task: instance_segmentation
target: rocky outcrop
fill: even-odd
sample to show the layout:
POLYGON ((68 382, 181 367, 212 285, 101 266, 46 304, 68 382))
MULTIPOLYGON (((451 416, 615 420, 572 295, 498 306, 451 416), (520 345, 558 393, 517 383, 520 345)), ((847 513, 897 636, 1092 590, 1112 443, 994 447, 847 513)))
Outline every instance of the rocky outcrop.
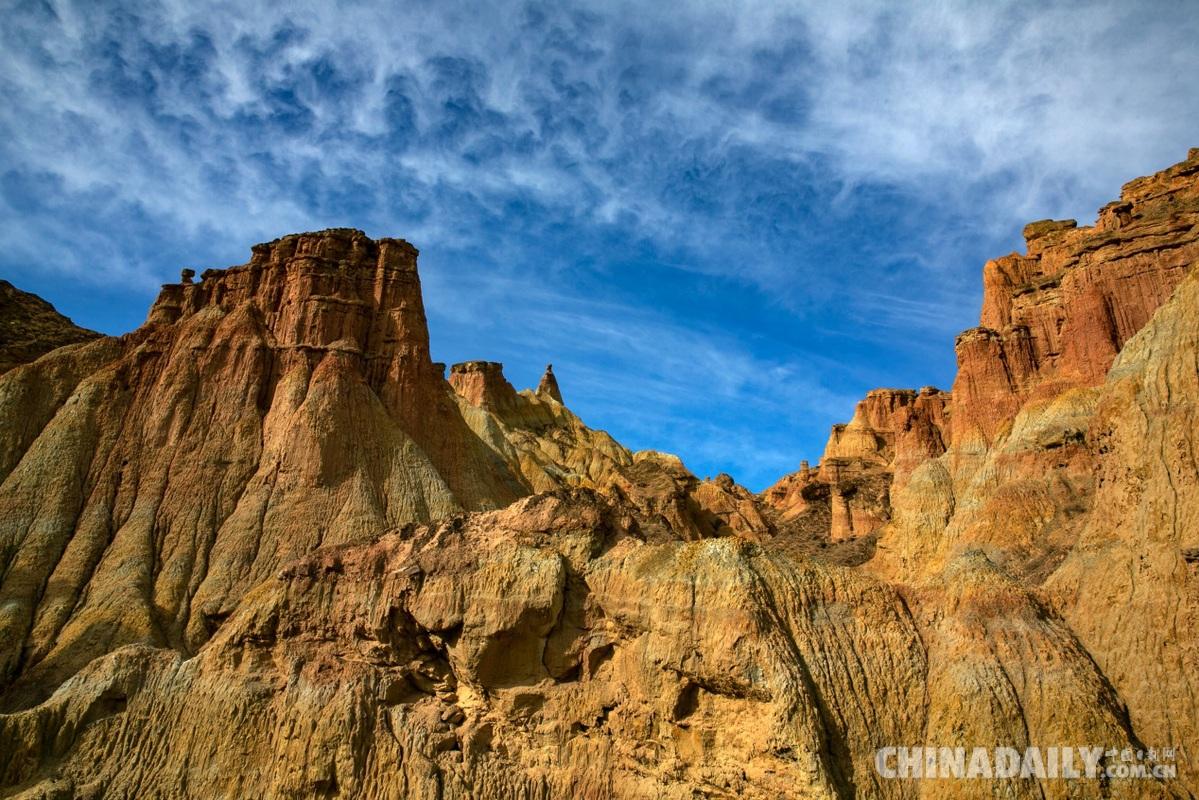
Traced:
POLYGON ((512 409, 517 405, 516 391, 503 375, 502 364, 496 362, 478 361, 471 361, 452 365, 450 369, 449 383, 459 397, 471 405, 488 411, 499 412, 512 409))
POLYGON ((0 419, 30 419, 5 453, 0 490, 0 592, 6 598, 0 618, 0 681, 11 704, 36 698, 94 657, 126 642, 164 643, 189 654, 215 630, 247 590, 285 562, 319 546, 366 539, 383 529, 487 504, 502 505, 523 493, 518 479, 503 472, 462 420, 430 360, 413 247, 395 239, 374 243, 358 232, 338 230, 289 237, 255 248, 250 264, 224 271, 208 271, 201 282, 166 285, 142 328, 127 336, 59 350, 0 378, 0 419))
MULTIPOLYGON (((1120 349, 1153 316, 1199 257, 1199 149, 1191 150, 1186 161, 1123 187, 1121 199, 1102 208, 1095 226, 1080 228, 1074 220, 1033 222, 1024 229, 1028 252, 988 261, 984 269, 984 297, 979 326, 962 333, 955 342, 959 368, 952 392, 880 389, 868 393, 849 424, 835 426, 818 469, 789 474, 761 495, 764 503, 805 537, 826 535, 833 541, 860 537, 881 529, 892 517, 892 496, 905 488, 914 471, 950 448, 954 478, 963 482, 991 455, 1002 452, 1021 411, 1069 395, 1069 391, 1099 385, 1120 349)), ((1086 466, 1078 465, 1071 489, 1075 492, 1086 466)), ((1031 473, 1041 468, 1029 462, 1023 466, 1031 473)), ((1072 452, 1069 448, 1054 455, 1055 460, 1072 452)), ((1073 503, 1060 497, 1046 502, 1073 503)))
POLYGON ((35 360, 50 351, 63 346, 85 342, 98 336, 95 332, 77 326, 59 312, 49 303, 37 296, 20 290, 7 281, 0 280, 0 375, 19 365, 35 360))
MULTIPOLYGON (((966 553, 979 552, 1027 587, 1068 624, 1127 707, 1131 726, 1142 741, 1175 747, 1196 740, 1195 675, 1199 578, 1187 556, 1199 478, 1193 442, 1197 350, 1193 320, 1199 317, 1195 243, 1199 190, 1199 151, 1192 150, 1187 162, 1125 186, 1121 202, 1105 207, 1095 228, 1042 224, 1029 226, 1030 254, 989 263, 983 322, 992 324, 959 337, 960 369, 949 408, 951 431, 947 452, 916 467, 906 485, 892 493, 893 519, 880 532, 875 556, 865 567, 889 581, 921 586, 939 581, 966 553), (1013 265, 1028 271, 1032 264, 1061 283, 1013 293, 1013 265)), ((1199 784, 1197 764, 1189 758, 1179 765, 1182 786, 1199 784)))
POLYGON ((890 492, 904 485, 913 469, 925 461, 943 454, 948 432, 948 394, 929 386, 918 390, 874 389, 858 404, 851 422, 834 426, 818 468, 810 469, 805 462, 798 472, 787 475, 760 496, 789 534, 805 538, 825 537, 835 543, 868 535, 890 520, 890 492))
POLYGON ((1073 221, 1032 223, 1025 230, 1029 253, 989 261, 984 272, 983 325, 958 337, 959 371, 948 408, 947 453, 915 467, 908 485, 894 487, 894 523, 880 542, 881 554, 871 567, 894 578, 910 580, 936 573, 955 553, 981 545, 1023 578, 1037 583, 1049 577, 1078 541, 1094 499, 1100 454, 1090 433, 1112 360, 1164 305, 1199 258, 1199 150, 1192 150, 1185 162, 1125 185, 1120 201, 1104 206, 1094 227, 1078 228, 1073 221))
POLYGON ((1094 493, 1089 512, 1079 524, 1077 540, 1044 588, 1129 708, 1131 724, 1144 741, 1179 742, 1188 747, 1187 765, 1193 787, 1199 772, 1191 746, 1199 740, 1199 571, 1194 554, 1199 546, 1199 348, 1199 274, 1191 273, 1164 308, 1124 346, 1095 402, 1084 442, 1095 457, 1094 493))
MULTIPOLYGON (((1018 413, 1009 432, 985 454, 976 469, 955 469, 953 451, 918 468, 908 486, 895 496, 895 516, 878 541, 877 555, 865 567, 890 581, 920 586, 941 583, 962 559, 980 553, 1025 586, 1066 623, 1127 707, 1131 727, 1142 743, 1173 747, 1197 740, 1194 669, 1199 657, 1199 576, 1189 558, 1199 497, 1199 467, 1194 457, 1195 403, 1199 349, 1192 320, 1199 314, 1199 275, 1192 274, 1179 286, 1174 297, 1126 345, 1105 382, 1100 387, 1068 389, 1052 399, 1027 403, 1018 413)), ((1193 759, 1179 764, 1182 785, 1194 787, 1199 778, 1193 759)))
MULTIPOLYGON (((335 229, 316 233, 294 235, 254 247, 249 264, 224 270, 205 270, 200 283, 185 282, 165 286, 149 314, 146 329, 178 331, 205 327, 205 320, 228 316, 244 322, 244 329, 228 332, 260 339, 270 348, 270 373, 262 382, 268 395, 276 388, 274 377, 313 372, 323 364, 339 372, 348 367, 354 380, 371 393, 394 424, 428 456, 458 502, 468 509, 507 503, 523 492, 516 482, 496 471, 488 454, 479 447, 454 413, 455 407, 445 391, 443 376, 430 359, 427 327, 416 266, 417 250, 399 238, 373 241, 356 230, 335 229)), ((228 346, 218 341, 207 345, 228 346)))
POLYGON ((953 389, 953 439, 963 448, 977 450, 993 442, 1026 401, 1054 395, 1067 388, 1100 384, 1118 352, 1168 298, 1199 255, 1199 149, 1193 149, 1185 161, 1159 173, 1124 185, 1120 199, 1102 208, 1095 226, 1079 228, 1073 220, 1036 222, 1025 227, 1026 254, 1013 254, 988 262, 984 270, 984 297, 979 327, 959 335, 956 346, 959 370, 953 389))
POLYGON ((556 377, 553 372, 552 364, 547 364, 536 391, 538 395, 550 398, 559 403, 563 403, 563 400, 556 377))
MULTIPOLYGON (((896 742, 921 742, 928 731, 950 744, 995 738, 1016 744, 1073 741, 1135 744, 1116 696, 1062 621, 980 556, 964 561, 942 586, 926 588, 915 617, 896 590, 861 572, 797 561, 733 535, 692 542, 644 540, 647 521, 635 508, 583 489, 525 499, 505 510, 396 531, 364 546, 323 549, 288 565, 257 588, 194 659, 134 645, 98 660, 43 705, 0 719, 0 737, 18 743, 0 758, 2 780, 48 794, 118 796, 562 797, 908 797, 920 791, 915 781, 883 779, 874 767, 875 749, 896 742), (1005 675, 1031 667, 1052 680, 1052 695, 1005 675)), ((1169 796, 1163 786, 1079 781, 1076 791, 1114 796, 1169 796)), ((982 787, 1023 797, 1053 783, 981 782, 982 787)), ((975 796, 979 781, 937 784, 940 797, 975 796)))
MULTIPOLYGON (((1199 470, 1190 441, 1197 360, 1190 322, 1199 316, 1193 268, 1199 261, 1199 150, 1192 150, 1186 162, 1125 186, 1121 200, 1105 207, 1091 229, 1068 222, 1038 222, 1027 227, 1028 252, 987 263, 981 326, 958 337, 959 372, 951 395, 941 395, 903 458, 881 431, 891 399, 861 405, 851 424, 835 428, 821 465, 788 476, 762 497, 779 518, 805 521, 807 538, 842 538, 846 531, 871 530, 853 562, 891 583, 913 587, 913 608, 928 608, 921 595, 928 586, 951 586, 963 560, 982 558, 1032 594, 1070 629, 1127 706, 1131 725, 1141 741, 1174 746, 1197 739, 1193 680, 1196 656, 1194 544, 1188 542, 1187 505, 1198 498, 1199 470), (874 487, 836 491, 836 471, 848 468, 855 479, 874 475, 874 487)), ((1199 783, 1195 762, 1180 765, 1182 786, 1199 783)))

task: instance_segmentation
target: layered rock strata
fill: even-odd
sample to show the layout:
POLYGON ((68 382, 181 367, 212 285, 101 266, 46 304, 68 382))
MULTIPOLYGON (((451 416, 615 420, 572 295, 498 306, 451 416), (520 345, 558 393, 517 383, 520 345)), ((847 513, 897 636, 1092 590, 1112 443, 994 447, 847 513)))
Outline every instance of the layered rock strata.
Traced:
POLYGON ((557 380, 553 372, 552 364, 547 364, 544 372, 536 391, 538 395, 541 395, 552 399, 559 403, 563 403, 563 400, 557 380))
POLYGON ((890 520, 890 493, 905 484, 911 472, 923 462, 944 452, 948 433, 948 413, 949 395, 929 386, 920 390, 874 389, 858 404, 850 423, 834 426, 818 468, 803 466, 762 493, 761 498, 779 524, 799 536, 827 535, 830 541, 837 542, 870 535, 890 520))
MULTIPOLYGON (((1023 744, 1069 741, 1136 745, 1119 699, 1065 624, 980 554, 962 561, 938 584, 921 589, 916 615, 896 590, 859 571, 798 561, 732 535, 692 542, 646 540, 646 521, 636 509, 584 489, 525 499, 504 510, 395 532, 366 545, 324 549, 290 564, 258 587, 195 658, 134 644, 95 661, 43 705, 0 719, 0 735, 15 745, 0 758, 2 780, 50 796, 495 797, 914 797, 922 791, 916 781, 885 779, 874 768, 875 749, 897 742, 995 740, 1023 744), (1005 676, 1030 669, 1052 680, 1052 693, 1005 676)), ((1073 791, 1106 796, 1172 796, 1160 783, 1080 781, 1073 791)), ((1018 797, 1041 795, 1038 783, 1009 780, 980 785, 1018 797)), ((937 782, 937 797, 975 796, 979 782, 937 782)))
POLYGON ((1078 227, 1074 220, 1033 222, 1024 229, 1027 251, 989 261, 984 269, 984 297, 979 326, 960 335, 956 343, 959 371, 953 389, 954 406, 953 441, 966 450, 991 444, 1026 401, 1053 396, 1069 387, 1098 385, 1102 381, 1119 350, 1153 316, 1199 257, 1199 150, 1191 149, 1187 160, 1157 174, 1129 182, 1122 189, 1120 199, 1101 208, 1095 226, 1078 227))

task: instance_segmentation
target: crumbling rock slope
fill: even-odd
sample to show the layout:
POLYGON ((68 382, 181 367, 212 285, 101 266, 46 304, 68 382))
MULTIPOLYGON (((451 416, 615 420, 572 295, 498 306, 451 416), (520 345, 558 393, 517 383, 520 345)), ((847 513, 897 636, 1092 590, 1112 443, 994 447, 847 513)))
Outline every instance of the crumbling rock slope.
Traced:
POLYGON ((0 719, 0 734, 18 744, 0 767, 7 782, 44 791, 136 797, 160 791, 178 796, 383 797, 755 797, 914 796, 919 786, 881 779, 873 767, 874 749, 896 741, 919 741, 930 730, 951 738, 968 722, 970 734, 1010 741, 1134 741, 1118 699, 1067 627, 983 557, 967 558, 942 584, 924 588, 918 617, 896 590, 860 571, 794 560, 735 536, 653 543, 635 509, 581 489, 523 499, 508 509, 390 533, 367 545, 323 549, 288 565, 253 591, 198 655, 186 661, 171 651, 132 645, 96 660, 41 706, 0 719), (1053 680, 1054 692, 1006 680, 1005 671, 1036 668, 1053 680), (43 773, 47 759, 63 759, 43 773))
POLYGON ((412 246, 339 229, 258 245, 249 264, 167 286, 139 331, 57 350, 0 378, 0 753, 0 797, 706 798, 1193 797, 1199 790, 1199 649, 1199 326, 1199 149, 1180 165, 1131 183, 1091 229, 1051 221, 1028 226, 1028 252, 988 263, 981 326, 958 337, 959 372, 952 391, 876 389, 831 436, 823 458, 756 497, 725 476, 700 481, 671 455, 631 452, 571 414, 550 368, 537 390, 516 391, 495 362, 432 363, 412 246), (1177 748, 1175 779, 884 778, 874 765, 880 746, 1177 748))

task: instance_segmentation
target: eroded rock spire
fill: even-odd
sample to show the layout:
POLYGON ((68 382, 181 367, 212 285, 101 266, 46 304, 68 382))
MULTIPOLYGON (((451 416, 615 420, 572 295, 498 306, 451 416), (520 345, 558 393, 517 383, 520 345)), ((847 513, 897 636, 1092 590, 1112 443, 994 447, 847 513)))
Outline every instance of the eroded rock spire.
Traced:
POLYGON ((555 376, 553 372, 552 364, 548 364, 536 390, 538 395, 549 397, 562 404, 563 399, 555 376))

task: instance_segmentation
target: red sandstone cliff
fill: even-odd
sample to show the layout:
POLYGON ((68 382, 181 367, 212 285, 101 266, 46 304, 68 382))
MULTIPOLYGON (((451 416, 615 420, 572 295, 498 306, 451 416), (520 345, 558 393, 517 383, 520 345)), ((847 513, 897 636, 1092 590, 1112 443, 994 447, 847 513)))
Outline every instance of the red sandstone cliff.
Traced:
POLYGON ((1142 328, 1169 296, 1199 256, 1199 148, 1191 149, 1187 160, 1157 174, 1125 184, 1120 199, 1102 208, 1095 226, 1079 228, 1073 220, 1032 222, 1024 231, 1028 251, 989 261, 984 269, 984 297, 979 326, 960 335, 956 344, 959 372, 953 388, 953 438, 956 443, 990 444, 1027 399, 1050 396, 1070 386, 1091 386, 1101 382, 1124 343, 1142 328))
POLYGON ((928 459, 942 455, 948 435, 949 395, 930 386, 920 390, 874 389, 858 405, 849 424, 834 425, 823 456, 815 469, 805 466, 783 478, 759 496, 790 534, 804 538, 825 537, 834 543, 868 535, 879 529, 890 519, 890 493, 904 484, 913 469, 928 459))
POLYGON ((1199 150, 1191 149, 1186 161, 1124 185, 1120 199, 1101 208, 1095 226, 1079 228, 1074 220, 1033 222, 1024 229, 1027 251, 988 261, 983 270, 984 296, 979 326, 961 333, 955 342, 959 369, 952 392, 879 389, 868 393, 848 425, 835 425, 818 468, 788 474, 761 496, 784 520, 819 519, 804 535, 826 531, 833 541, 866 535, 881 528, 891 517, 890 494, 902 488, 916 467, 951 447, 955 459, 976 459, 1006 433, 1024 404, 1052 399, 1068 389, 1099 385, 1125 342, 1147 323, 1199 258, 1199 150))

